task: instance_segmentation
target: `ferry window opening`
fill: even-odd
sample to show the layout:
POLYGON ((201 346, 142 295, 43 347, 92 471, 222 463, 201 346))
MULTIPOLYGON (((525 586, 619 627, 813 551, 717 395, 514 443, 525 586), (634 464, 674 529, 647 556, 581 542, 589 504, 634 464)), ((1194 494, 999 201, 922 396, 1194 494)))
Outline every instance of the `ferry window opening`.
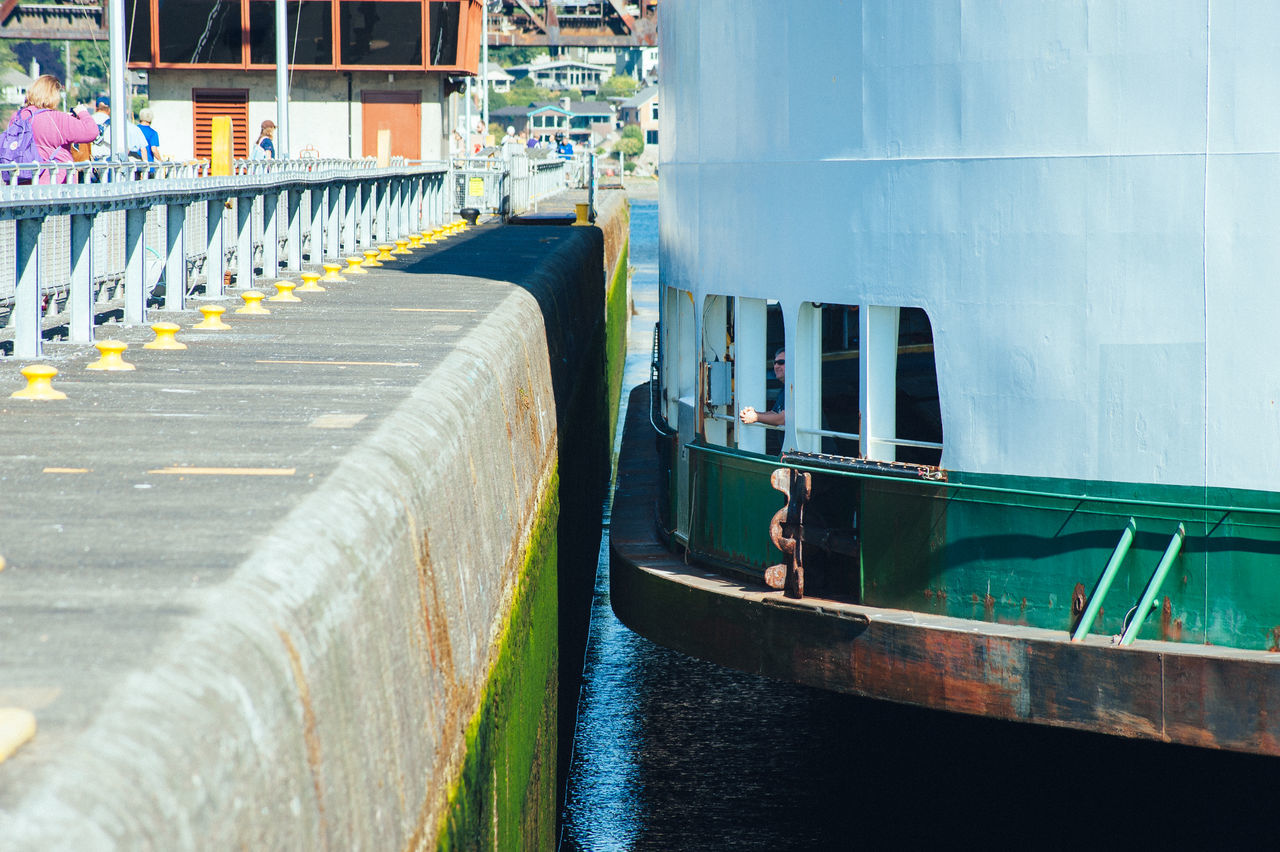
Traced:
MULTIPOLYGON (((919 308, 901 308, 898 337, 896 433, 899 440, 943 444, 943 437, 932 326, 926 312, 919 308)), ((897 461, 937 466, 940 462, 941 449, 898 444, 897 461)))
POLYGON ((819 308, 821 337, 819 381, 816 395, 820 402, 819 428, 827 432, 843 433, 843 436, 821 435, 820 450, 825 453, 852 456, 859 456, 859 442, 857 436, 861 429, 860 405, 859 306, 824 304, 819 308))
POLYGON ((737 420, 733 390, 733 370, 736 356, 735 339, 735 298, 711 295, 704 298, 702 322, 701 371, 700 375, 702 435, 708 442, 725 446, 732 444, 736 431, 737 420))

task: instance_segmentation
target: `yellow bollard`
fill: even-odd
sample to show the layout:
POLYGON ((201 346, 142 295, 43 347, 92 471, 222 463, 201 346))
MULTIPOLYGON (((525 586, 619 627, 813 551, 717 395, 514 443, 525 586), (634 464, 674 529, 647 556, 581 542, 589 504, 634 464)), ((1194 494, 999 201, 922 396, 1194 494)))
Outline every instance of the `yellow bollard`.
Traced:
POLYGON ((389 253, 393 255, 412 255, 413 252, 409 250, 408 246, 410 241, 406 239, 397 239, 393 241, 397 247, 389 253))
POLYGON ((221 316, 225 313, 226 308, 222 306, 212 305, 208 305, 198 308, 203 317, 202 321, 192 326, 193 329, 202 330, 228 330, 232 327, 221 320, 221 316))
POLYGON ((411 233, 409 236, 409 247, 410 251, 415 248, 422 248, 422 236, 419 234, 411 233))
POLYGON ((13 707, 1 707, 0 712, 0 762, 4 762, 35 735, 37 727, 35 715, 23 708, 13 707))
POLYGON ((236 314, 257 315, 268 315, 272 312, 260 303, 265 298, 265 294, 259 291, 253 290, 248 290, 241 294, 241 298, 245 301, 245 305, 235 311, 236 314))
POLYGON ((380 267, 384 265, 377 260, 379 252, 375 249, 362 251, 365 258, 361 265, 364 267, 380 267))
POLYGON ((320 278, 319 273, 309 272, 301 273, 303 283, 297 290, 297 292, 326 292, 325 288, 318 285, 317 282, 320 278))
POLYGON ((155 340, 144 344, 143 348, 154 350, 185 350, 187 345, 176 340, 176 333, 181 329, 178 324, 162 322, 150 326, 156 335, 155 340))
POLYGON ((321 265, 325 269, 325 273, 320 279, 321 281, 343 283, 349 279, 344 278, 339 274, 342 268, 341 264, 335 263, 325 263, 321 265))
POLYGON ((435 240, 435 229, 431 230, 423 230, 421 233, 421 239, 423 244, 426 245, 432 244, 435 240))
POLYGON ((58 374, 57 369, 49 365, 41 364, 35 364, 22 368, 21 372, 28 382, 28 386, 11 394, 11 398, 38 400, 61 400, 67 398, 65 393, 53 389, 51 383, 52 378, 58 374))
POLYGON ((382 244, 377 247, 379 252, 375 258, 379 261, 394 261, 395 259, 391 253, 392 246, 389 244, 382 244))
POLYGON ((136 369, 134 365, 124 361, 121 354, 127 347, 126 343, 116 340, 104 340, 93 344, 101 352, 99 360, 87 365, 85 370, 104 371, 132 371, 136 369))
POLYGON ((266 299, 269 302, 301 302, 302 300, 292 293, 298 286, 290 281, 282 281, 275 282, 276 294, 266 299))
POLYGON ((370 274, 362 266, 365 261, 363 257, 355 256, 345 258, 348 265, 347 270, 344 270, 344 274, 348 275, 355 274, 370 274))
POLYGON ((590 224, 589 217, 589 204, 585 203, 578 203, 575 205, 576 215, 575 226, 584 226, 590 224))

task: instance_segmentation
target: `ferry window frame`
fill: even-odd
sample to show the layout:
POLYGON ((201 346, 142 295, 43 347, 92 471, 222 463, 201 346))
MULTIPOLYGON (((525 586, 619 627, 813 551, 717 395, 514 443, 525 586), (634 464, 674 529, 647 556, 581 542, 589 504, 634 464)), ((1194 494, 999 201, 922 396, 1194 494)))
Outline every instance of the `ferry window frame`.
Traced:
MULTIPOLYGON (((341 0, 331 0, 329 33, 333 62, 325 64, 288 64, 294 70, 382 71, 412 71, 478 74, 483 5, 480 0, 416 0, 421 6, 421 33, 422 61, 417 64, 353 64, 344 62, 341 55, 340 31, 341 0), (430 55, 427 46, 431 22, 432 7, 441 3, 456 7, 459 20, 454 64, 429 64, 430 55)), ((251 61, 249 22, 250 18, 250 4, 265 0, 229 0, 240 4, 240 61, 211 63, 160 61, 159 46, 159 0, 138 0, 134 5, 126 5, 127 14, 141 9, 137 3, 144 3, 148 13, 145 27, 140 25, 139 32, 145 32, 150 40, 146 59, 134 59, 137 52, 127 45, 128 68, 144 70, 193 69, 218 70, 272 70, 276 65, 251 61)), ((405 0, 360 0, 364 2, 405 2, 405 0)))
MULTIPOLYGON (((787 349, 786 324, 782 305, 778 300, 736 297, 734 309, 734 337, 735 349, 733 414, 736 418, 743 408, 750 406, 759 410, 769 410, 782 387, 772 387, 776 382, 772 364, 777 351, 787 349)), ((778 456, 786 441, 786 426, 775 426, 758 422, 754 424, 741 424, 735 427, 736 447, 741 450, 764 455, 778 456)))
POLYGON ((730 295, 704 294, 699 321, 700 338, 698 350, 699 366, 698 372, 699 432, 707 442, 722 446, 732 446, 736 444, 738 427, 736 401, 732 380, 736 354, 736 297, 730 295), (717 388, 723 382, 724 402, 712 403, 713 395, 718 397, 717 388))

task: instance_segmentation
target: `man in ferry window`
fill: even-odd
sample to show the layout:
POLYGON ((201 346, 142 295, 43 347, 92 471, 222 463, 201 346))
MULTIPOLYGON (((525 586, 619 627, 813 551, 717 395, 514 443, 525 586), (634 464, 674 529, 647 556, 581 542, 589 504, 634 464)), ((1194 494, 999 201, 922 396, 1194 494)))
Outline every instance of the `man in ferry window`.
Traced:
POLYGON ((738 416, 743 424, 759 423, 775 426, 784 426, 786 421, 785 406, 785 349, 780 349, 776 352, 772 362, 775 378, 782 383, 782 387, 772 407, 767 411, 761 412, 750 406, 743 408, 738 416))

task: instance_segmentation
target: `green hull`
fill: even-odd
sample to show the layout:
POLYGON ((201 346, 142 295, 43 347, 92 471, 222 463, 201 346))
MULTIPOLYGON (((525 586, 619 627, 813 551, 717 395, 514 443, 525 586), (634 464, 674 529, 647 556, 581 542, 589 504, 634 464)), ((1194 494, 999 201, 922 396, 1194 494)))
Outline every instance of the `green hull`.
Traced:
MULTIPOLYGON (((806 572, 812 562, 811 593, 870 605, 973 620, 1072 632, 1131 518, 1138 530, 1090 629, 1093 634, 1117 635, 1138 616, 1134 610, 1180 523, 1187 534, 1136 637, 1255 650, 1276 650, 1280 636, 1280 494, 950 473, 946 483, 813 468, 814 494, 806 520, 825 528, 844 530, 859 540, 859 556, 807 552, 806 572)), ((770 517, 783 505, 783 496, 769 486, 769 473, 781 465, 778 459, 696 444, 690 449, 691 515, 688 549, 707 562, 762 578, 765 567, 783 560, 768 538, 770 517)))

